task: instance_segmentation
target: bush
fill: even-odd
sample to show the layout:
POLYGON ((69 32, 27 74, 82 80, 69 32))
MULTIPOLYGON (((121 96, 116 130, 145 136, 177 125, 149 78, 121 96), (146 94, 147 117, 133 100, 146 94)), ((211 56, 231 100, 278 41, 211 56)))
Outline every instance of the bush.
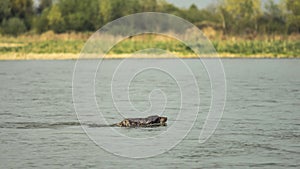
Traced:
POLYGON ((7 20, 3 20, 2 23, 1 27, 2 27, 1 29, 1 33, 6 34, 8 34, 16 36, 27 31, 26 27, 24 23, 21 19, 14 17, 15 18, 11 18, 7 20))
POLYGON ((49 12, 49 9, 48 8, 44 10, 40 16, 34 18, 33 26, 36 33, 41 33, 45 32, 49 29, 49 25, 48 21, 47 16, 49 12))

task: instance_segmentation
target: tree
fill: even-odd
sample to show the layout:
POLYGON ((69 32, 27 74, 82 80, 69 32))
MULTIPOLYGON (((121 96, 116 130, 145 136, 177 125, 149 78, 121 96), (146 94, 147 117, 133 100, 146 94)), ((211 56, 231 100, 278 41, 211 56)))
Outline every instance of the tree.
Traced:
POLYGON ((105 23, 106 23, 110 21, 111 20, 111 16, 113 11, 112 9, 112 5, 111 0, 101 0, 99 4, 100 8, 100 15, 102 16, 104 24, 105 23))
POLYGON ((65 23, 63 17, 62 19, 62 14, 60 9, 58 5, 53 5, 50 10, 48 15, 47 16, 48 23, 50 28, 51 29, 58 33, 64 32, 66 30, 65 27, 65 23))
POLYGON ((48 17, 47 19, 50 10, 51 9, 47 8, 45 9, 44 9, 40 15, 35 17, 35 19, 33 23, 34 25, 33 24, 35 31, 35 32, 40 33, 47 31, 49 28, 48 17))
POLYGON ((0 23, 5 19, 6 19, 11 16, 11 11, 12 5, 10 1, 11 0, 1 0, 0 3, 0 23))
POLYGON ((300 33, 300 1, 298 0, 286 0, 286 7, 289 12, 288 15, 288 28, 289 32, 293 32, 300 33))
POLYGON ((27 30, 29 30, 31 28, 33 13, 34 15, 33 4, 33 0, 10 0, 11 5, 10 16, 8 17, 16 17, 21 19, 25 25, 27 30))
POLYGON ((226 32, 230 32, 243 33, 247 30, 252 30, 256 31, 257 29, 257 20, 261 13, 261 4, 260 0, 245 0, 241 1, 233 0, 223 0, 220 5, 219 8, 220 15, 222 16, 224 29, 226 29, 226 32))
POLYGON ((26 19, 25 18, 32 15, 33 13, 33 1, 31 0, 11 0, 12 7, 11 10, 12 16, 17 17, 22 19, 26 19))
POLYGON ((5 34, 8 34, 16 36, 20 34, 25 32, 26 31, 26 27, 23 21, 20 19, 16 17, 14 17, 7 20, 7 21, 5 20, 4 19, 1 26, 2 28, 1 32, 5 34))
POLYGON ((159 2, 158 5, 157 11, 160 12, 166 12, 164 13, 174 14, 179 13, 180 9, 178 8, 172 4, 168 3, 164 0, 159 0, 161 1, 157 1, 159 2))
POLYGON ((140 3, 141 8, 143 12, 155 12, 158 6, 157 0, 142 0, 144 1, 139 1, 140 3))
POLYGON ((188 20, 193 23, 198 22, 199 20, 199 11, 196 5, 194 4, 192 4, 188 10, 186 16, 187 16, 187 20, 188 20))
POLYGON ((52 4, 52 0, 40 0, 39 3, 38 7, 37 8, 37 13, 40 14, 44 11, 43 10, 47 9, 45 8, 50 8, 52 4))
POLYGON ((258 21, 259 25, 259 28, 262 34, 263 33, 271 34, 278 33, 276 34, 286 33, 286 26, 285 28, 286 22, 284 12, 280 5, 275 3, 274 0, 269 0, 265 5, 265 10, 264 15, 261 16, 258 21))

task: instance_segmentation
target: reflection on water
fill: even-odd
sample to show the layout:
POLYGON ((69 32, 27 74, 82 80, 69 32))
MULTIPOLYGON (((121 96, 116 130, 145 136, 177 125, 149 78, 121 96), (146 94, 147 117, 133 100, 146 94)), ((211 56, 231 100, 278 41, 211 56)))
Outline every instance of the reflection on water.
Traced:
MULTIPOLYGON (((270 60, 224 59, 223 63, 227 79, 227 100, 224 115, 216 132, 210 140, 203 144, 198 144, 198 139, 203 122, 210 105, 210 91, 206 73, 196 64, 192 67, 193 71, 199 71, 198 81, 201 97, 201 107, 197 122, 187 137, 178 145, 168 152, 152 158, 135 160, 116 156, 103 150, 92 142, 83 131, 77 119, 72 102, 72 72, 75 61, 26 61, 0 62, 0 88, 1 92, 0 133, 0 168, 59 168, 63 167, 72 168, 141 168, 141 166, 150 166, 154 168, 241 168, 249 167, 264 168, 299 168, 300 146, 300 127, 299 123, 300 115, 300 80, 299 76, 300 68, 300 60, 270 60)), ((134 96, 133 101, 138 110, 148 105, 148 98, 143 96, 148 96, 148 90, 134 90, 149 85, 147 79, 136 78, 130 89, 134 96)), ((167 127, 136 129, 118 129, 130 136, 147 137, 163 132, 176 120, 170 115, 167 127)), ((102 102, 103 108, 110 123, 118 122, 123 119, 109 106, 102 102)), ((171 112, 178 112, 177 99, 172 100, 172 94, 166 109, 171 112)), ((92 122, 83 124, 98 131, 106 125, 92 122)), ((101 89, 97 93, 98 100, 101 101, 101 89)), ((160 87, 172 86, 165 81, 160 87)), ((110 60, 105 64, 115 64, 116 60, 110 60)), ((151 72, 148 77, 156 77, 155 72, 151 72)), ((191 119, 179 119, 187 122, 191 119)), ((189 60, 193 66, 194 60, 189 60)), ((94 62, 92 59, 85 62, 94 62)), ((167 90, 173 91, 172 87, 167 90)), ((162 60, 163 63, 169 60, 162 60)), ((174 92, 174 97, 178 95, 174 92)))

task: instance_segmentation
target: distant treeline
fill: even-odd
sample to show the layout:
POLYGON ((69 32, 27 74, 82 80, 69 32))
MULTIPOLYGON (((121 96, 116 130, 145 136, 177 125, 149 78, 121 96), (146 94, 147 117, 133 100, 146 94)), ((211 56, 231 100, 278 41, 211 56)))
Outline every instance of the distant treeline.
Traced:
POLYGON ((281 0, 278 4, 271 0, 262 5, 261 0, 220 0, 204 9, 198 9, 196 5, 192 5, 187 9, 177 7, 163 0, 0 0, 0 21, 1 25, 0 30, 1 34, 18 35, 26 32, 35 33, 42 33, 51 30, 57 33, 70 32, 74 31, 79 32, 95 31, 107 23, 120 17, 131 14, 141 12, 163 12, 176 15, 188 20, 200 28, 209 27, 221 31, 226 35, 258 34, 277 35, 287 35, 295 33, 300 33, 300 0, 281 0))

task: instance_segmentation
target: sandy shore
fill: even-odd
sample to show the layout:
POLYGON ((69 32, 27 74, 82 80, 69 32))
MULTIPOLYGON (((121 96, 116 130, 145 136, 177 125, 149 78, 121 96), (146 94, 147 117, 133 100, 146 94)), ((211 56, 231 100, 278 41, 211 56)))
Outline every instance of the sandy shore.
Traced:
POLYGON ((172 55, 157 55, 145 54, 141 55, 121 54, 111 54, 103 56, 89 55, 89 56, 71 53, 29 53, 25 54, 21 53, 6 53, 4 54, 0 54, 0 60, 66 60, 87 59, 114 59, 135 58, 174 58, 176 57, 185 59, 190 58, 298 58, 300 57, 279 55, 275 56, 271 54, 267 54, 251 55, 245 56, 235 54, 225 53, 218 54, 218 56, 215 55, 211 56, 207 56, 185 55, 180 54, 172 55))

